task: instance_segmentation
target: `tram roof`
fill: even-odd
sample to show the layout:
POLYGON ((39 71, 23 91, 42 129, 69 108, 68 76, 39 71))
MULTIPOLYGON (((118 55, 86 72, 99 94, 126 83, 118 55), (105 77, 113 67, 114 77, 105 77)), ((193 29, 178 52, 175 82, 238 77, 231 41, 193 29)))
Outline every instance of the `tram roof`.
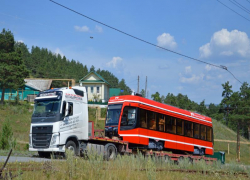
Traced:
POLYGON ((209 117, 202 115, 198 113, 192 112, 187 110, 181 109, 177 107, 166 104, 165 104, 152 100, 142 97, 134 95, 124 95, 120 96, 114 96, 110 98, 108 104, 114 104, 128 102, 134 103, 138 103, 155 108, 160 109, 158 110, 168 111, 168 112, 191 118, 203 121, 208 123, 212 123, 212 119, 209 117))

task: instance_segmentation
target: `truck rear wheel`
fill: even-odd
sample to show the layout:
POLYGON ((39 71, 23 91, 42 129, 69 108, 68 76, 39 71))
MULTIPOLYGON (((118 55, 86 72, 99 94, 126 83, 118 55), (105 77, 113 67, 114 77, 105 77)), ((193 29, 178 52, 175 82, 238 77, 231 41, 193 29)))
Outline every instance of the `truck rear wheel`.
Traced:
POLYGON ((73 154, 76 155, 77 155, 77 150, 76 145, 74 141, 69 140, 68 142, 67 140, 67 144, 66 142, 65 148, 75 153, 73 154))
POLYGON ((115 160, 115 159, 117 155, 117 149, 115 145, 111 143, 109 143, 105 145, 104 150, 105 151, 104 154, 104 159, 108 161, 111 160, 115 160))

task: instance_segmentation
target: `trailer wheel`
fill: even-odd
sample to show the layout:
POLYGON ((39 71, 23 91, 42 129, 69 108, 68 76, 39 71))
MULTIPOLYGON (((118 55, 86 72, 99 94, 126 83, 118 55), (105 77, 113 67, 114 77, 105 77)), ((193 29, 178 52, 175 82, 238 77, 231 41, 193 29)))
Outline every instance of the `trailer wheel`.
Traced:
POLYGON ((68 142, 67 140, 67 144, 66 142, 65 148, 75 153, 73 154, 76 155, 77 155, 77 150, 76 145, 74 141, 69 140, 68 142))
POLYGON ((162 157, 162 161, 165 163, 171 163, 171 158, 167 155, 162 157))
POLYGON ((115 145, 111 143, 109 143, 105 145, 104 148, 104 159, 108 161, 111 160, 115 160, 115 159, 117 155, 117 149, 115 145))
POLYGON ((180 156, 177 161, 178 165, 179 165, 179 164, 184 162, 184 157, 182 156, 180 156))

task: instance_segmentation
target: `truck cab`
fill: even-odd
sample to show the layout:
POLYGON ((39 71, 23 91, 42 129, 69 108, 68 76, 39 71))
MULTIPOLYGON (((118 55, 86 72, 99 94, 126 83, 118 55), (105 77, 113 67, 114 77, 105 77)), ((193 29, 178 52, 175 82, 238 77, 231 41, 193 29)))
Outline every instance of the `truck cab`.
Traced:
POLYGON ((79 147, 80 141, 87 141, 90 135, 89 129, 91 132, 92 127, 89 128, 88 115, 87 93, 85 87, 75 86, 71 88, 60 88, 47 90, 39 93, 35 99, 34 110, 32 115, 31 122, 29 139, 29 151, 38 151, 39 156, 48 157, 51 152, 60 153, 64 153, 66 148, 73 150, 75 154, 79 154, 79 147))

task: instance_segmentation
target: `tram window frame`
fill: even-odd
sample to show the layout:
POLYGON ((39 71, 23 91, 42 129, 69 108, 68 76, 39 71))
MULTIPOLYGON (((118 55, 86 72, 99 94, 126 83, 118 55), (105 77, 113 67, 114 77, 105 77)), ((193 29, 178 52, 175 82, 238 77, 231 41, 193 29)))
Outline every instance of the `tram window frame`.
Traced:
POLYGON ((139 127, 144 128, 148 129, 147 128, 147 110, 143 109, 140 108, 140 112, 138 113, 140 113, 139 118, 139 127), (142 118, 141 120, 142 116, 144 110, 145 114, 145 119, 143 124, 146 126, 142 126, 142 118))
POLYGON ((205 140, 206 141, 206 126, 205 125, 200 125, 200 138, 201 140, 205 140), (203 131, 203 130, 205 130, 203 131), (203 128, 204 128, 204 129, 203 128), (205 131, 205 132, 204 132, 205 131), (204 136, 205 135, 205 136, 204 136))
POLYGON ((138 114, 137 116, 138 112, 138 108, 137 107, 129 106, 125 106, 122 111, 121 121, 120 126, 120 130, 125 130, 134 129, 136 127, 137 123, 138 119, 137 121, 138 114), (126 125, 124 124, 125 125, 121 124, 124 122, 125 119, 127 123, 126 125), (132 111, 130 110, 134 110, 134 113, 129 112, 129 110, 132 111), (131 115, 130 119, 129 116, 129 114, 133 114, 135 115, 131 115), (131 122, 133 122, 133 124, 128 124, 131 122), (132 117, 134 116, 134 121, 132 117), (124 116, 125 115, 127 116, 124 116))
POLYGON ((166 131, 165 132, 173 134, 176 134, 176 118, 170 116, 166 116, 165 120, 165 124, 166 128, 165 129, 166 131), (170 121, 169 122, 169 123, 166 122, 170 121))
POLYGON ((200 124, 194 123, 193 126, 193 138, 198 139, 200 139, 200 124), (196 132, 196 126, 198 126, 197 130, 198 128, 197 132, 198 130, 198 133, 194 133, 196 132))
POLYGON ((206 140, 210 142, 212 142, 212 128, 208 126, 206 126, 206 140), (208 135, 209 135, 209 136, 208 137, 208 135), (209 137, 211 138, 208 138, 209 137))
POLYGON ((184 136, 193 138, 193 123, 189 121, 184 121, 184 136))
POLYGON ((152 111, 147 111, 147 116, 148 128, 146 129, 152 130, 156 130, 156 123, 157 125, 156 120, 156 113, 152 111))
POLYGON ((165 132, 166 128, 166 123, 165 118, 166 116, 162 114, 158 114, 158 115, 157 130, 161 132, 165 132))
POLYGON ((184 135, 184 128, 183 123, 184 121, 182 119, 176 118, 176 134, 179 135, 184 135))

